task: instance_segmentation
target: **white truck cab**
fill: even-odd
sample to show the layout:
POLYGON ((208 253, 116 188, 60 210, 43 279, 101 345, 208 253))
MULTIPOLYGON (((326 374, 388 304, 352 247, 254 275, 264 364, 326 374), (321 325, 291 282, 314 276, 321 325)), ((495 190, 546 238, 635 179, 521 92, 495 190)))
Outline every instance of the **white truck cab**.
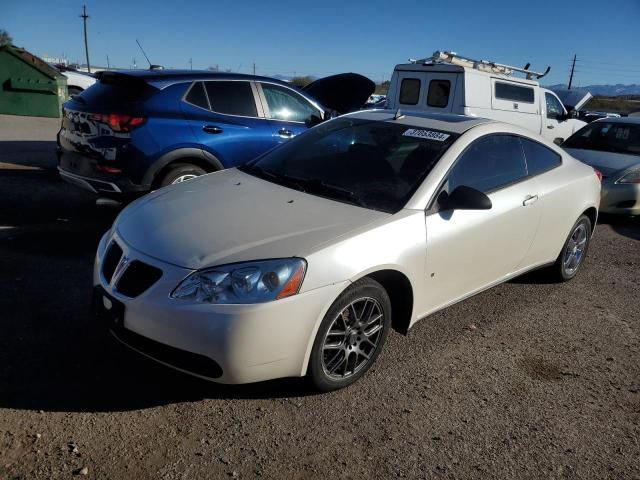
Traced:
POLYGON ((412 60, 407 64, 400 64, 395 67, 387 97, 387 108, 461 114, 493 119, 518 125, 540 134, 550 140, 560 143, 587 123, 571 117, 555 93, 539 86, 538 80, 549 72, 538 73, 528 70, 528 65, 524 68, 513 67, 492 62, 472 60, 453 53, 436 51, 432 57, 419 60, 412 60), (524 74, 524 78, 513 76, 517 72, 524 74))

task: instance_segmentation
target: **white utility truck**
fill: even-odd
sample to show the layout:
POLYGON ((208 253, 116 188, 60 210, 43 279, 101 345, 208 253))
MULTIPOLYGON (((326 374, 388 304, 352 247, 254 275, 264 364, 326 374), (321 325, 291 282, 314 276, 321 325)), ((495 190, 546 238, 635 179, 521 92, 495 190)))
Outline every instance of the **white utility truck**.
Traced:
POLYGON ((550 140, 560 143, 586 124, 569 114, 554 92, 540 87, 538 80, 549 72, 549 67, 543 74, 529 70, 529 64, 522 68, 505 65, 483 60, 475 60, 463 57, 451 52, 436 51, 431 57, 396 65, 388 91, 386 108, 460 114, 493 119, 518 125, 540 134, 550 140), (515 73, 521 73, 523 77, 516 77, 515 73))

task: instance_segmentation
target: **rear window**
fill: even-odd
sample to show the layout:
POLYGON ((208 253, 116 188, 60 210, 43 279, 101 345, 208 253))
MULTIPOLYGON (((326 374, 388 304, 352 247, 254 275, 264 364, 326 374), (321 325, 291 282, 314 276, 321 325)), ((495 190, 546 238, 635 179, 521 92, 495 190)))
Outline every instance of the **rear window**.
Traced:
POLYGON ((500 99, 528 103, 534 103, 534 89, 530 87, 522 86, 509 83, 499 82, 495 82, 495 97, 500 99))
POLYGON ((147 83, 143 80, 135 77, 115 74, 117 75, 105 75, 95 84, 82 92, 79 96, 81 98, 80 102, 90 105, 108 104, 110 106, 115 106, 123 104, 128 104, 145 100, 158 90, 147 83))
POLYGON ((421 83, 419 79, 411 78, 404 78, 401 83, 399 102, 402 104, 411 105, 416 105, 418 102, 420 91, 421 83))
POLYGON ((191 88, 185 98, 185 101, 191 104, 205 109, 209 109, 209 104, 205 93, 204 88, 201 82, 196 82, 191 88))
POLYGON ((562 161, 560 155, 548 148, 536 142, 521 138, 521 141, 526 159, 528 172, 530 176, 536 175, 547 171, 561 165, 562 161))
POLYGON ((449 80, 431 80, 429 84, 428 96, 427 101, 427 105, 431 107, 443 108, 447 107, 449 101, 450 89, 450 85, 451 85, 449 80))
POLYGON ((249 82, 245 81, 210 81, 205 83, 207 93, 212 110, 219 113, 233 115, 252 117, 257 117, 257 111, 254 96, 249 82))

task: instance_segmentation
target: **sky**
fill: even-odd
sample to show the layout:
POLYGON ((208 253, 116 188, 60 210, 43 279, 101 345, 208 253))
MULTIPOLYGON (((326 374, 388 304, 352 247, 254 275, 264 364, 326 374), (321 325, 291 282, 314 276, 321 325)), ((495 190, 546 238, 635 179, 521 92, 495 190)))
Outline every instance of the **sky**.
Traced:
MULTIPOLYGON (((107 56, 112 67, 132 68, 134 59, 138 68, 146 68, 147 64, 136 43, 138 38, 153 63, 168 67, 202 69, 217 65, 219 69, 251 73, 266 75, 305 75, 320 76, 349 71, 361 73, 378 82, 390 78, 394 65, 412 58, 424 58, 439 50, 449 50, 468 57, 521 66, 530 61, 533 70, 543 71, 550 64, 551 72, 542 84, 567 83, 572 57, 577 55, 574 85, 640 83, 640 0, 567 0, 561 1, 481 0, 437 1, 402 0, 370 1, 326 0, 315 2, 307 0, 183 0, 179 2, 154 0, 87 0, 89 53, 92 65, 107 66, 107 56)), ((0 0, 0 28, 8 31, 16 44, 40 56, 65 57, 85 63, 81 14, 83 0, 0 0)))

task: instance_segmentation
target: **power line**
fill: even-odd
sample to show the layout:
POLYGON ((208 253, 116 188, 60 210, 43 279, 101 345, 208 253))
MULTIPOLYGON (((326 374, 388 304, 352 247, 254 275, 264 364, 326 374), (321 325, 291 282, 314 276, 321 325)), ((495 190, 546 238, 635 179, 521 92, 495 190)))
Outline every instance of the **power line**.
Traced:
POLYGON ((88 14, 87 16, 86 9, 86 4, 84 4, 83 7, 83 13, 79 17, 83 19, 84 33, 85 52, 86 56, 87 68, 88 73, 91 73, 91 69, 90 65, 88 48, 87 31, 87 19, 90 18, 88 14))

